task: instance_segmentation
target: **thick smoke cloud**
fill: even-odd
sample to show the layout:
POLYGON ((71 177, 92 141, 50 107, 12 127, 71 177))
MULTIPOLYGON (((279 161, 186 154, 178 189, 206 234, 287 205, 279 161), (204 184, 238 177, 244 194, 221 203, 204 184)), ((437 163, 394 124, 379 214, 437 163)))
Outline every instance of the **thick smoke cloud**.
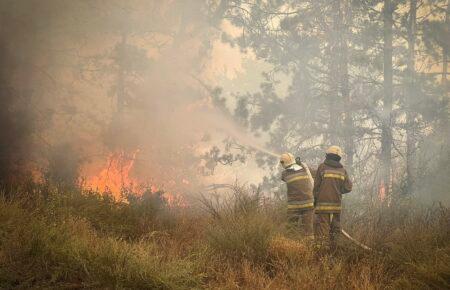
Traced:
MULTIPOLYGON (((205 184, 213 182, 229 182, 251 174, 261 176, 273 173, 268 192, 278 180, 275 157, 281 151, 293 151, 315 164, 321 160, 325 146, 339 139, 352 153, 351 165, 357 178, 371 176, 371 182, 356 183, 361 191, 376 192, 380 187, 377 177, 380 173, 379 159, 381 120, 386 117, 383 107, 383 73, 381 67, 382 50, 373 51, 360 48, 374 45, 368 38, 381 43, 383 22, 375 19, 368 28, 374 35, 351 30, 354 55, 348 54, 348 88, 339 92, 344 86, 337 85, 329 69, 343 69, 339 52, 314 49, 324 43, 338 48, 335 28, 328 30, 313 21, 322 22, 303 6, 298 7, 305 18, 280 13, 270 14, 259 13, 261 7, 238 1, 244 10, 227 6, 228 1, 118 1, 58 1, 54 0, 10 1, 1 1, 0 34, 0 120, 2 127, 0 134, 0 180, 6 184, 31 179, 72 186, 82 183, 111 165, 111 156, 119 156, 127 166, 131 163, 130 179, 172 192, 195 192, 205 184), (226 175, 216 165, 245 162, 245 170, 226 175), (245 158, 251 148, 265 153, 257 169, 254 161, 245 158), (222 91, 216 87, 221 77, 234 85, 235 91, 222 91), (228 136, 238 142, 225 145, 225 149, 237 149, 231 154, 218 149, 228 136), (332 106, 344 92, 349 99, 336 106, 332 106), (251 55, 251 62, 244 67, 239 57, 251 55), (242 128, 247 127, 263 136, 259 140, 242 128), (235 66, 240 72, 222 71, 224 65, 235 66), (245 14, 247 8, 254 8, 255 14, 245 14), (243 83, 243 74, 249 78, 250 85, 243 83), (227 51, 216 50, 217 45, 231 49, 227 51), (264 143, 269 143, 274 150, 267 150, 264 143), (265 21, 274 16, 278 21, 265 21)), ((436 192, 445 192, 445 186, 429 178, 448 172, 447 163, 434 160, 449 143, 440 133, 446 125, 437 126, 438 119, 447 120, 447 110, 437 111, 437 97, 445 98, 445 86, 441 86, 429 75, 416 72, 422 87, 415 96, 411 106, 405 81, 408 77, 404 49, 407 43, 403 42, 393 51, 396 60, 393 117, 393 180, 400 184, 405 175, 405 156, 410 156, 410 166, 417 176, 427 175, 427 185, 415 188, 419 195, 436 184, 436 192), (413 131, 408 126, 407 118, 416 119, 413 131), (438 145, 428 147, 425 138, 438 145)), ((417 63, 434 60, 433 55, 442 52, 432 38, 423 38, 424 46, 434 46, 434 50, 417 56, 417 63)), ((367 14, 355 5, 352 25, 365 27, 367 14)), ((329 6, 320 14, 324 21, 337 21, 329 6)), ((271 1, 267 5, 282 12, 290 6, 271 1)), ((408 9, 399 7, 397 16, 407 16, 408 9)), ((395 39, 400 39, 404 30, 394 32, 395 39)), ((323 3, 311 2, 320 10, 323 3)), ((424 30, 430 35, 442 33, 424 30)))
POLYGON ((1 133, 2 179, 24 175, 59 184, 76 184, 78 179, 97 174, 106 165, 111 154, 120 152, 124 158, 135 159, 131 175, 139 180, 170 191, 193 191, 201 185, 203 176, 201 155, 233 131, 236 137, 240 130, 227 115, 215 107, 215 89, 203 80, 212 78, 211 44, 218 39, 219 31, 211 26, 211 19, 204 1, 82 1, 3 1, 0 8, 4 13, 13 12, 9 17, 2 17, 1 70, 2 102, 0 118, 4 127, 1 133))

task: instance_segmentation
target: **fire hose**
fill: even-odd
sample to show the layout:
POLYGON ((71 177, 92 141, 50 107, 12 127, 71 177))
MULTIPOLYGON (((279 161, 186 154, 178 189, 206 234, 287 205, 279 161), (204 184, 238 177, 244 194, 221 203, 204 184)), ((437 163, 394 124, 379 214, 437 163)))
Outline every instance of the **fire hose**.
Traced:
MULTIPOLYGON (((348 234, 344 229, 341 229, 341 232, 344 236, 345 237, 352 242, 362 248, 369 251, 372 251, 372 248, 371 248, 355 239, 348 234)), ((213 184, 206 188, 209 191, 218 190, 216 189, 226 188, 228 189, 233 188, 233 185, 227 184, 213 184)))
MULTIPOLYGON (((352 237, 343 229, 341 229, 341 232, 344 236, 355 244, 364 249, 367 250, 371 251, 372 249, 364 244, 358 241, 352 237)), ((299 157, 296 158, 296 163, 302 166, 305 170, 309 178, 311 186, 314 187, 314 178, 313 178, 307 165, 302 162, 301 161, 299 157)), ((333 215, 332 214, 331 217, 331 221, 333 217, 333 215)))
MULTIPOLYGON (((341 229, 341 233, 349 240, 351 241, 355 244, 364 249, 369 251, 373 251, 372 250, 371 248, 355 239, 351 236, 343 229, 341 229)), ((312 187, 314 187, 314 179, 307 165, 302 162, 301 161, 299 157, 298 156, 295 160, 298 165, 302 166, 305 170, 308 176, 308 178, 312 187)), ((233 186, 226 184, 214 184, 209 186, 208 190, 215 190, 221 188, 232 188, 233 186)), ((333 217, 333 215, 332 214, 331 217, 331 221, 333 217)))
POLYGON ((367 250, 371 251, 372 249, 364 244, 358 241, 352 237, 343 229, 341 229, 341 233, 348 239, 357 245, 366 250, 367 250))

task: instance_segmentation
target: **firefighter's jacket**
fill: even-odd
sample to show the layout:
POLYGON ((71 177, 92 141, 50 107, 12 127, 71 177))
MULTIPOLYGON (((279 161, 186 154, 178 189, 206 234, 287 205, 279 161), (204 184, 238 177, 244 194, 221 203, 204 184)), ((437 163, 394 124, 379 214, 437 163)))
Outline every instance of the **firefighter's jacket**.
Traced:
POLYGON ((341 204, 342 194, 349 193, 352 189, 352 183, 346 171, 340 162, 334 160, 326 159, 324 163, 320 164, 317 170, 314 187, 315 211, 317 213, 340 213, 341 209, 341 204))
POLYGON ((287 184, 287 190, 288 212, 302 212, 308 210, 314 209, 313 188, 311 182, 305 169, 296 164, 290 167, 289 167, 283 171, 281 179, 287 184))

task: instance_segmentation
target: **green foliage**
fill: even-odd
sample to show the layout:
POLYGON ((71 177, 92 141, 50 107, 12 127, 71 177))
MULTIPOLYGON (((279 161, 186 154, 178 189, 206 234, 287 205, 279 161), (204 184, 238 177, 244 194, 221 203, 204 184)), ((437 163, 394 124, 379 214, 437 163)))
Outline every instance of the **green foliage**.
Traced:
POLYGON ((174 227, 174 219, 161 192, 154 193, 146 192, 139 196, 127 193, 125 197, 125 201, 117 201, 109 194, 99 194, 95 192, 87 191, 73 190, 62 192, 59 190, 42 188, 36 193, 45 199, 40 209, 45 214, 57 219, 73 216, 80 216, 86 219, 90 224, 99 234, 112 235, 128 240, 132 239, 135 240, 150 232, 162 229, 166 230, 174 227))
MULTIPOLYGON (((233 116, 254 133, 264 136, 268 142, 264 145, 276 152, 290 152, 312 163, 316 163, 323 158, 323 149, 332 144, 339 144, 345 151, 343 161, 356 179, 368 181, 374 190, 380 183, 381 176, 392 172, 378 166, 380 151, 390 151, 383 163, 392 162, 395 187, 407 181, 405 193, 410 194, 420 189, 410 181, 420 177, 420 165, 415 160, 419 150, 429 152, 432 160, 437 161, 441 159, 436 150, 420 146, 434 131, 448 148, 448 127, 440 124, 448 122, 448 84, 444 76, 448 70, 449 24, 449 3, 443 0, 418 1, 346 1, 305 0, 289 1, 236 1, 231 5, 220 5, 228 1, 211 1, 211 6, 241 33, 230 33, 230 29, 222 28, 224 42, 239 46, 243 52, 248 50, 267 66, 259 90, 239 92, 239 88, 231 93, 237 105, 233 116), (383 19, 387 2, 391 5, 394 27, 389 27, 383 19), (392 33, 393 49, 388 49, 385 36, 392 33), (391 73, 393 81, 392 95, 387 88, 391 73), (392 141, 383 140, 382 136, 389 132, 393 137, 392 141), (393 61, 392 66, 384 62, 385 56, 393 61), (393 112, 386 106, 392 101, 393 112), (287 89, 280 89, 280 81, 287 89)), ((273 160, 260 158, 258 165, 270 167, 272 175, 277 175, 273 160)), ((277 182, 265 182, 264 186, 272 193, 277 182)), ((367 191, 360 186, 354 189, 365 196, 367 191)), ((226 147, 222 155, 230 155, 226 147)), ((425 181, 433 184, 433 178, 425 181)))

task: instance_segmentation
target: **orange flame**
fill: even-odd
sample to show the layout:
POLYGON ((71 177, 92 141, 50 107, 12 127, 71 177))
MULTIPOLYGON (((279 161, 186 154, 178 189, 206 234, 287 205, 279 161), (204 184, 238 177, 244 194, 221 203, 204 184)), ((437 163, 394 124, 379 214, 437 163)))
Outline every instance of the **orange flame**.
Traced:
POLYGON ((106 166, 96 175, 89 177, 85 182, 85 188, 101 192, 107 192, 113 194, 114 197, 119 199, 123 191, 126 190, 139 193, 138 182, 135 178, 131 177, 130 173, 134 165, 135 157, 138 152, 137 150, 131 156, 123 152, 114 153, 109 156, 106 166))
MULTIPOLYGON (((84 182, 83 188, 100 192, 110 193, 118 200, 124 199, 123 194, 125 192, 141 195, 147 190, 153 193, 160 191, 158 187, 152 184, 148 186, 148 182, 141 181, 131 175, 138 151, 137 149, 133 154, 128 154, 123 151, 111 154, 109 156, 105 166, 101 169, 99 173, 89 177, 84 182)), ((183 207, 187 206, 184 200, 180 195, 164 192, 163 195, 169 206, 179 206, 183 207)), ((190 182, 183 179, 183 184, 187 184, 190 182)))

